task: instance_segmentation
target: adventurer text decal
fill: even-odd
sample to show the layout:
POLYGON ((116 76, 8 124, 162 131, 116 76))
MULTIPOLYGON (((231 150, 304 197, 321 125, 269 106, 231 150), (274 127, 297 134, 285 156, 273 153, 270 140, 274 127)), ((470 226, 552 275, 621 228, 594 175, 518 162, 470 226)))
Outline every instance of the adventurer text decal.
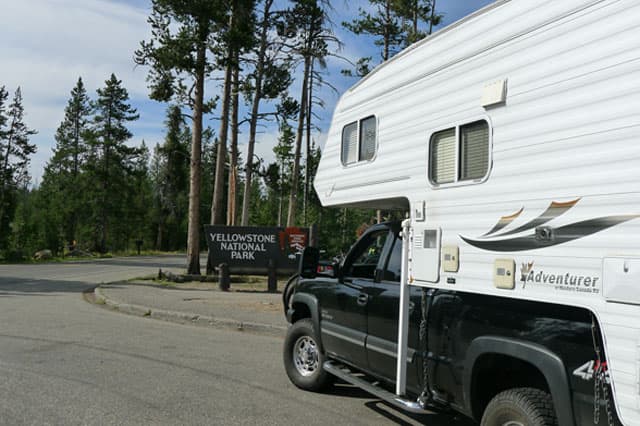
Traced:
POLYGON ((547 272, 541 269, 537 270, 533 267, 534 262, 528 263, 523 263, 521 267, 521 281, 523 284, 523 288, 533 284, 535 285, 540 284, 553 286, 557 290, 572 291, 586 293, 600 293, 599 285, 600 277, 587 275, 568 273, 553 273, 547 272))

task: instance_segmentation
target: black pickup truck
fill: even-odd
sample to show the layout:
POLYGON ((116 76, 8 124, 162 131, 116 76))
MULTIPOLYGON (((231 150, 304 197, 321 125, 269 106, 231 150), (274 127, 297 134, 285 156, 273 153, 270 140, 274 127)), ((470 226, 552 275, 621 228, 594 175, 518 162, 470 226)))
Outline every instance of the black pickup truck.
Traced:
POLYGON ((487 426, 619 424, 610 392, 602 343, 596 320, 586 309, 455 291, 455 286, 443 284, 431 289, 410 287, 409 346, 407 352, 406 394, 400 397, 392 392, 396 377, 396 371, 402 243, 400 222, 392 222, 371 226, 354 245, 341 264, 329 269, 329 274, 314 274, 313 255, 304 254, 302 277, 284 294, 285 311, 290 324, 283 350, 285 368, 290 380, 301 389, 316 391, 326 388, 336 376, 360 387, 395 406, 414 412, 437 409, 455 410, 487 426))

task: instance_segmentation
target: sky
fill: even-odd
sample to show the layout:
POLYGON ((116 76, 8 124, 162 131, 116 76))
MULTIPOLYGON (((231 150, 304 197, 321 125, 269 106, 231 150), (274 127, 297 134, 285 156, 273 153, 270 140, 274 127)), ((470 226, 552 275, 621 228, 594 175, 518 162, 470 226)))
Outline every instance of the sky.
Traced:
MULTIPOLYGON (((38 150, 32 159, 30 171, 33 183, 37 185, 55 146, 54 134, 64 115, 64 109, 78 77, 82 77, 90 97, 95 99, 97 91, 114 72, 129 92, 131 105, 139 111, 140 119, 128 126, 134 135, 130 143, 136 146, 144 140, 150 148, 163 141, 163 127, 167 105, 149 99, 146 78, 149 69, 134 65, 133 54, 142 40, 150 40, 150 28, 146 21, 151 8, 151 0, 0 0, 0 86, 4 86, 12 95, 17 87, 21 87, 26 114, 25 123, 39 133, 31 138, 38 150)), ((372 38, 351 34, 339 25, 344 21, 350 21, 357 16, 359 7, 367 8, 369 4, 366 0, 333 0, 330 19, 334 24, 332 30, 344 45, 339 55, 354 61, 363 56, 373 56, 374 62, 379 62, 379 49, 374 46, 372 38)), ((341 94, 358 81, 354 78, 344 77, 339 71, 349 67, 345 60, 330 57, 323 78, 336 88, 338 93, 325 89, 318 93, 325 105, 323 109, 315 109, 318 116, 314 123, 320 130, 315 132, 314 140, 322 147, 324 134, 328 130, 334 106, 341 94)), ((490 0, 438 0, 437 11, 445 16, 437 30, 494 1, 490 0)), ((276 126, 266 126, 257 137, 256 154, 268 162, 273 160, 272 149, 278 138, 276 126)), ((215 113, 205 118, 205 124, 217 131, 219 125, 215 113)), ((219 82, 211 81, 205 91, 212 95, 220 92, 219 82)), ((246 151, 246 132, 240 135, 241 152, 246 151)), ((296 94, 295 84, 291 94, 296 94)))

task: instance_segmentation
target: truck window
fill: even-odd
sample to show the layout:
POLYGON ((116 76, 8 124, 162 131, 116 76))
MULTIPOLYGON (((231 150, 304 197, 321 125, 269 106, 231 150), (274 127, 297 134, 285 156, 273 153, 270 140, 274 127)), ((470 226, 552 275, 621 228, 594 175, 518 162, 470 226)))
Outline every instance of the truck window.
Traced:
POLYGON ((383 280, 388 281, 394 281, 399 283, 401 279, 401 266, 402 244, 402 239, 395 237, 394 244, 385 268, 383 276, 383 280))
POLYGON ((346 270, 345 277, 356 278, 374 279, 375 273, 389 232, 387 229, 370 234, 366 240, 361 241, 348 261, 351 263, 346 265, 346 270))

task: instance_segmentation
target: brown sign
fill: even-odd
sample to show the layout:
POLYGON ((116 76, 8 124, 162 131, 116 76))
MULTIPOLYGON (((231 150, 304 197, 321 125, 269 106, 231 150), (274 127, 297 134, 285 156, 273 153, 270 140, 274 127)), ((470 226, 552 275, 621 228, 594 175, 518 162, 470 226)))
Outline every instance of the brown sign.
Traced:
POLYGON ((271 265, 281 272, 292 273, 296 271, 298 266, 298 256, 307 245, 308 241, 308 228, 254 227, 205 226, 205 233, 209 251, 210 263, 216 266, 222 263, 226 263, 232 273, 266 273, 271 265))

